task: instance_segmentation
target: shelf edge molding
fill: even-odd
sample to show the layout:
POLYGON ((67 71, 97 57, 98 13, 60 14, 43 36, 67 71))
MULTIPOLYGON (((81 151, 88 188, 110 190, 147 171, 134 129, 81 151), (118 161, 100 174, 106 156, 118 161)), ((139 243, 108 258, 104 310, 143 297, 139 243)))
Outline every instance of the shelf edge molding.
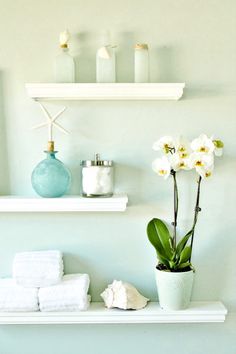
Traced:
POLYGON ((124 194, 116 194, 111 197, 107 198, 86 198, 79 196, 67 196, 59 198, 50 198, 15 196, 0 196, 0 213, 7 212, 121 212, 125 211, 127 206, 128 200, 128 196, 124 194))
POLYGON ((25 313, 17 312, 0 312, 0 325, 9 325, 20 324, 24 325, 31 324, 128 324, 144 324, 167 323, 199 323, 224 322, 227 312, 227 310, 221 302, 191 302, 189 309, 178 311, 168 311, 162 310, 157 302, 150 302, 146 308, 137 311, 113 309, 106 309, 103 303, 99 303, 93 302, 87 311, 77 312, 23 312, 25 313))
POLYGON ((178 100, 182 97, 185 83, 71 83, 73 84, 65 83, 27 83, 25 85, 28 96, 33 99, 38 100, 113 100, 178 100))

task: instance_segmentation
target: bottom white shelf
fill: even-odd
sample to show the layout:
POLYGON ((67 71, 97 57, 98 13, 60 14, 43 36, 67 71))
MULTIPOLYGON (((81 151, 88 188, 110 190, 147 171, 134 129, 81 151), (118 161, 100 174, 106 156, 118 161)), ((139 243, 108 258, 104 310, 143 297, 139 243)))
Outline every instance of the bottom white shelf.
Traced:
POLYGON ((23 312, 25 313, 17 312, 12 313, 2 312, 0 314, 0 324, 4 325, 9 324, 75 324, 140 324, 163 323, 187 323, 220 322, 224 322, 227 312, 227 310, 221 302, 191 302, 189 309, 178 311, 168 311, 162 310, 157 302, 150 302, 147 307, 141 310, 136 311, 132 310, 106 309, 103 303, 99 302, 93 302, 88 311, 80 312, 23 312))

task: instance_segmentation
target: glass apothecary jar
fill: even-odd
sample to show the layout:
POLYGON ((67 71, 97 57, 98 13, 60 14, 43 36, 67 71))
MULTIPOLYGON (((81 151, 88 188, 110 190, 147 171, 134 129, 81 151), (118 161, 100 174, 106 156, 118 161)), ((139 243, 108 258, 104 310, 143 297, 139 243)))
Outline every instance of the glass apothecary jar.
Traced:
POLYGON ((111 197, 113 194, 113 161, 105 160, 101 160, 99 154, 95 154, 95 160, 85 160, 81 161, 82 171, 81 187, 82 191, 82 195, 85 197, 111 197))

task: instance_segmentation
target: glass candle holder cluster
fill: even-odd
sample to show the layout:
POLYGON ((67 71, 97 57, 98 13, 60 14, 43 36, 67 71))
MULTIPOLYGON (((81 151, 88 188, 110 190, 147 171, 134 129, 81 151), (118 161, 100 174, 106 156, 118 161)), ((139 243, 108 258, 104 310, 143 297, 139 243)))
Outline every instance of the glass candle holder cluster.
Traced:
MULTIPOLYGON (((100 45, 96 53, 96 83, 116 83, 116 45, 113 44, 110 31, 102 31, 100 38, 100 45)), ((70 38, 70 33, 66 30, 60 34, 60 53, 56 56, 54 66, 54 81, 60 83, 71 83, 75 82, 76 73, 74 60, 70 53, 68 42, 70 38)), ((149 83, 149 51, 147 43, 139 43, 134 46, 134 83, 149 83)))

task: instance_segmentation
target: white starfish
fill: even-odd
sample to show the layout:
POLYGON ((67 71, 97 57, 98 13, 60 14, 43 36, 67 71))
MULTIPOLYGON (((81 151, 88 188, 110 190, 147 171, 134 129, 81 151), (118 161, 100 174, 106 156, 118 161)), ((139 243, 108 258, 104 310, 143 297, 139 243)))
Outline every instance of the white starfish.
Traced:
POLYGON ((44 123, 39 124, 31 128, 32 130, 37 129, 48 125, 48 137, 49 141, 52 141, 53 139, 53 133, 52 135, 53 130, 53 126, 57 127, 59 130, 66 134, 69 134, 69 132, 65 129, 58 123, 57 124, 56 120, 66 109, 66 107, 65 107, 53 116, 50 115, 50 114, 44 106, 39 102, 38 102, 47 119, 48 120, 44 123))

